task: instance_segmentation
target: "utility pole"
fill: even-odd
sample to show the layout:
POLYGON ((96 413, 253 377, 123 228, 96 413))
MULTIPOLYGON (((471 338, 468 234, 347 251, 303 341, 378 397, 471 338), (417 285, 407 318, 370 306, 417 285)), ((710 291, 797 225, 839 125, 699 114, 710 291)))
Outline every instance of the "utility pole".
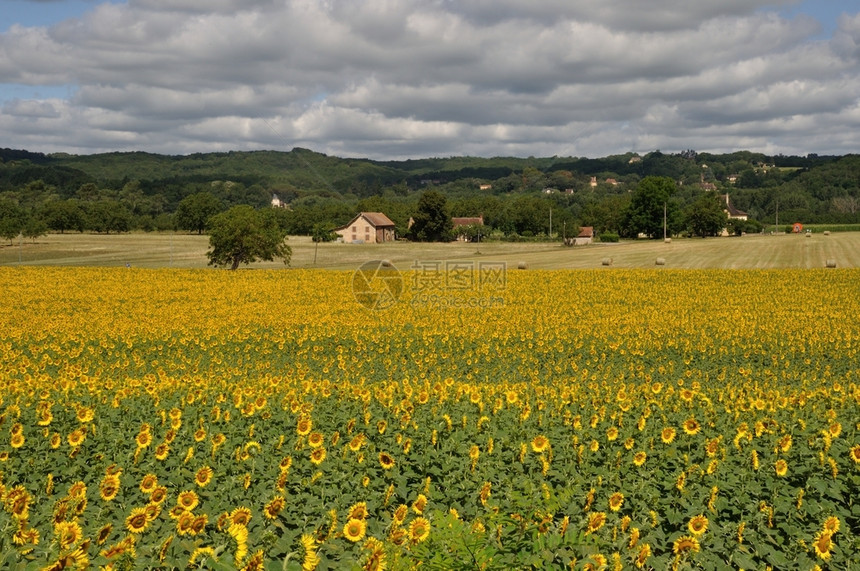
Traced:
POLYGON ((663 227, 663 237, 665 243, 667 236, 667 204, 668 203, 664 202, 664 206, 663 227))
POLYGON ((549 211, 549 235, 550 241, 552 238, 552 208, 550 208, 549 211))
POLYGON ((777 234, 779 233, 778 212, 779 203, 777 198, 776 205, 775 226, 775 233, 777 234))

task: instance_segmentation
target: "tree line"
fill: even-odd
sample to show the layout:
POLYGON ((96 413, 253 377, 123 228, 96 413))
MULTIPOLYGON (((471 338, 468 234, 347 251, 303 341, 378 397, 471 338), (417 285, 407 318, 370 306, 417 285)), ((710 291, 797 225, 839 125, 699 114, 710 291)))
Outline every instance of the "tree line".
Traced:
POLYGON ((0 148, 0 236, 11 239, 18 235, 37 236, 45 232, 102 232, 177 230, 206 233, 206 219, 239 204, 268 210, 273 194, 290 206, 273 214, 286 233, 301 235, 321 234, 346 223, 359 211, 382 211, 396 223, 398 236, 409 237, 409 222, 418 216, 420 200, 429 190, 443 195, 449 216, 484 216, 483 237, 514 240, 571 236, 580 226, 593 226, 598 233, 631 236, 653 233, 641 225, 644 195, 655 179, 665 180, 665 196, 649 202, 660 202, 660 235, 665 204, 669 233, 710 234, 707 211, 717 212, 721 195, 730 194, 732 205, 748 213, 750 222, 735 222, 730 231, 754 231, 773 223, 777 209, 783 222, 860 224, 860 158, 809 155, 805 157, 768 156, 744 151, 719 156, 697 152, 628 154, 599 158, 491 158, 459 157, 397 161, 376 161, 331 157, 303 149, 282 153, 273 151, 218 153, 172 157, 145 153, 112 153, 86 156, 48 155, 0 148))

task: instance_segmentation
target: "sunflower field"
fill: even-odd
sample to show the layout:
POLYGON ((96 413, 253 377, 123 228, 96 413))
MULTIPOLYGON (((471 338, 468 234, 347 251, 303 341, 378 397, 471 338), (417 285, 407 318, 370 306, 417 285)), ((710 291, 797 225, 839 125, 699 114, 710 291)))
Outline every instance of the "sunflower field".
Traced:
POLYGON ((449 289, 440 298, 421 297, 408 270, 401 296, 385 310, 369 309, 356 300, 352 273, 304 270, 224 271, 0 267, 0 569, 537 569, 858 569, 860 559, 860 270, 685 271, 655 270, 509 271, 489 303, 475 303, 476 289, 449 289))

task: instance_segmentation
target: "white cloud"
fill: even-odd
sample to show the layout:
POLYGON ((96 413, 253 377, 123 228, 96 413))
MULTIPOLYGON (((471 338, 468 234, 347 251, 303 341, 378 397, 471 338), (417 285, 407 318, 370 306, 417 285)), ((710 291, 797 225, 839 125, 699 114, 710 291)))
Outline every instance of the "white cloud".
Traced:
POLYGON ((13 26, 0 36, 0 83, 68 87, 69 99, 7 100, 0 108, 0 146, 27 147, 33 150, 84 152, 139 149, 167 153, 302 146, 333 154, 385 158, 436 155, 597 155, 634 150, 695 148, 720 152, 740 149, 833 153, 856 152, 860 138, 856 131, 860 72, 860 14, 844 14, 830 40, 814 39, 821 26, 807 15, 787 20, 773 10, 795 2, 772 0, 655 0, 647 3, 622 0, 474 0, 470 2, 435 0, 131 0, 125 4, 95 4, 89 13, 44 29, 13 26))

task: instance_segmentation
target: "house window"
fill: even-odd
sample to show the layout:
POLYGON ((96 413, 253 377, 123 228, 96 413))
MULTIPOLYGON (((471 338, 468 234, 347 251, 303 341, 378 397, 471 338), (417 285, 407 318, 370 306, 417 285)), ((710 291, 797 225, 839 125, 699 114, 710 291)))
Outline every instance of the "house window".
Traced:
POLYGON ((352 235, 352 239, 354 242, 357 238, 357 236, 355 232, 353 232, 352 235))
POLYGON ((355 226, 352 227, 352 232, 356 233, 355 232, 357 231, 357 227, 355 226))

